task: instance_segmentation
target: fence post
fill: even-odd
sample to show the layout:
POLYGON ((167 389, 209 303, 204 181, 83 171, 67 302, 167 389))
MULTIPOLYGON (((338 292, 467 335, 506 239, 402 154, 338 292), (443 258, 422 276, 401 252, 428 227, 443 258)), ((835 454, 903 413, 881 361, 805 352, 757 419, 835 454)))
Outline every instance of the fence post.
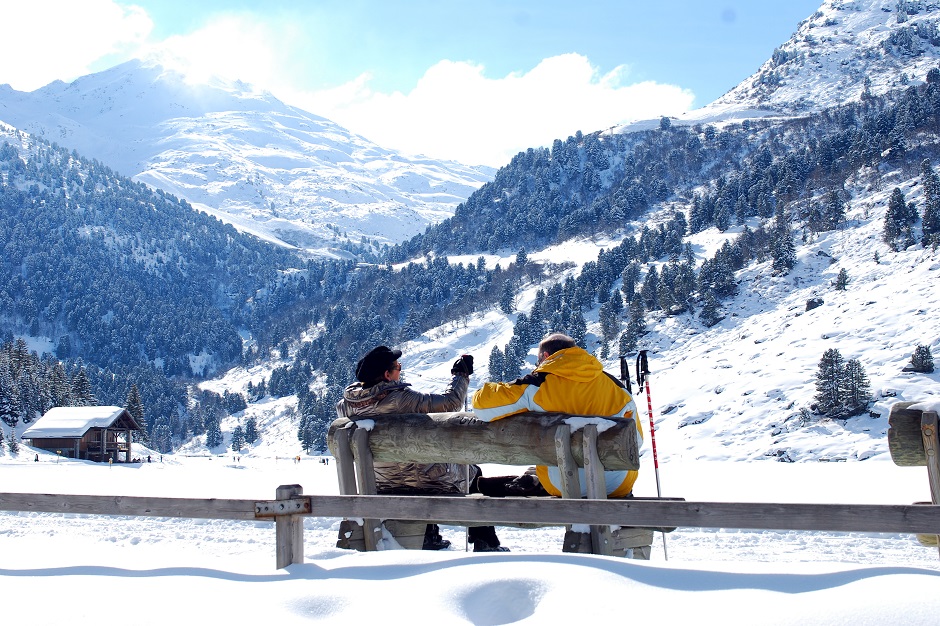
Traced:
MULTIPOLYGON (((281 569, 292 564, 302 564, 304 560, 303 535, 303 515, 278 515, 275 519, 276 543, 276 568, 281 569)), ((280 485, 276 491, 276 500, 284 500, 303 495, 303 490, 301 485, 280 485)))

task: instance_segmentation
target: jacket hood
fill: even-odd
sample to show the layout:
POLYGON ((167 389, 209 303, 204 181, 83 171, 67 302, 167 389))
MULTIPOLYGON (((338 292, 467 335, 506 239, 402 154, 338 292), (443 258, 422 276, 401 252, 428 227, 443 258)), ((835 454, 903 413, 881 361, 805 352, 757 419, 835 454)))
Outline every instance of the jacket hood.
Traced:
POLYGON ((603 374, 603 366, 597 359, 583 349, 578 346, 557 351, 536 368, 532 373, 545 372, 576 382, 588 382, 603 374))

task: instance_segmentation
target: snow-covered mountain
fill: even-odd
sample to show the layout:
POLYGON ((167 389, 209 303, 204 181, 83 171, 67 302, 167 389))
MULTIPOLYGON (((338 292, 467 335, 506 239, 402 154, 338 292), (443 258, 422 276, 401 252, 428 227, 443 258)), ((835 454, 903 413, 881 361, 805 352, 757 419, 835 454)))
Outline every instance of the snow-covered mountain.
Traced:
POLYGON ((0 119, 18 128, 98 160, 122 174, 174 194, 238 228, 304 248, 323 250, 347 240, 358 245, 364 236, 378 244, 398 242, 453 213, 456 206, 492 176, 494 170, 429 159, 406 157, 382 148, 328 120, 287 105, 271 95, 242 82, 189 84, 183 76, 152 63, 131 61, 102 72, 86 76, 67 84, 57 81, 28 94, 0 85, 0 119))
MULTIPOLYGON (((914 348, 921 344, 940 354, 940 323, 934 313, 940 304, 940 255, 918 244, 894 252, 880 238, 890 191, 897 186, 920 211, 924 200, 918 165, 923 157, 940 164, 936 134, 925 132, 910 143, 909 160, 879 159, 836 177, 814 180, 813 194, 836 187, 847 203, 846 218, 835 231, 796 233, 797 263, 788 274, 774 273, 769 261, 754 261, 737 273, 738 295, 722 303, 724 320, 707 328, 696 315, 650 314, 640 348, 649 349, 660 458, 670 461, 686 459, 726 460, 780 459, 785 461, 886 459, 887 409, 893 401, 937 398, 940 375, 904 372, 914 348), (813 414, 816 369, 825 350, 837 348, 846 359, 859 359, 872 383, 871 413, 843 420, 813 414), (849 288, 837 291, 832 283, 841 268, 848 272, 849 288), (821 298, 824 305, 807 311, 807 300, 821 298)), ((740 116, 761 107, 778 107, 782 115, 809 117, 809 109, 859 99, 866 82, 874 95, 891 87, 891 76, 907 73, 910 84, 922 83, 937 64, 938 51, 918 34, 922 53, 906 55, 875 42, 868 49, 833 39, 837 24, 827 23, 826 14, 842 16, 841 38, 870 36, 895 46, 913 22, 926 32, 930 15, 940 17, 933 5, 906 3, 898 14, 895 2, 827 2, 781 50, 792 48, 794 56, 777 54, 763 68, 790 66, 788 78, 761 92, 751 78, 718 102, 740 116), (827 28, 831 35, 809 47, 805 36, 827 28), (862 72, 852 68, 855 58, 871 61, 862 72)), ((493 306, 433 328, 404 344, 407 380, 423 391, 439 391, 445 385, 451 362, 462 352, 476 355, 478 366, 473 387, 488 379, 486 356, 508 343, 520 313, 531 311, 536 290, 579 273, 581 266, 644 226, 655 228, 674 210, 690 211, 691 198, 677 194, 616 233, 596 233, 591 237, 526 251, 532 263, 570 261, 573 265, 537 284, 523 284, 515 296, 515 311, 508 315, 493 306)), ((292 456, 297 446, 296 396, 253 402, 244 413, 229 417, 222 426, 228 446, 232 429, 248 416, 255 416, 264 433, 252 454, 292 456)), ((202 385, 210 390, 242 392, 293 360, 297 345, 263 363, 236 369, 202 385)), ((721 232, 712 226, 690 237, 697 267, 740 230, 740 224, 721 232)), ((473 263, 483 255, 486 267, 509 266, 519 248, 514 245, 496 253, 473 249, 451 262, 473 263)), ((585 311, 588 347, 600 353, 598 308, 585 311)), ((253 96, 246 88, 230 106, 247 120, 253 96)), ((196 97, 179 101, 188 108, 190 124, 206 119, 196 97)), ((776 135, 773 158, 785 158, 791 149, 786 133, 776 135)), ((123 119, 118 108, 98 105, 104 116, 118 123, 123 119)), ((43 135, 49 140, 53 128, 76 134, 85 128, 50 124, 43 135)), ((716 166, 714 176, 732 178, 736 164, 725 160, 728 170, 716 166)), ((183 446, 185 452, 206 452, 202 437, 183 446)), ((754 131, 745 150, 761 148, 762 133, 754 131)), ((320 331, 313 327, 296 338, 301 342, 320 331)), ((178 157, 194 163, 200 156, 184 156, 181 142, 178 157)), ((206 165, 201 176, 215 175, 215 165, 206 165)), ((610 372, 618 369, 612 357, 604 363, 610 372)), ((708 142, 706 128, 692 139, 708 142)), ((711 186, 715 181, 704 177, 694 185, 711 186)), ((47 89, 64 93, 69 87, 55 84, 47 89)), ((638 403, 645 422, 645 397, 638 403)), ((207 128, 201 141, 214 141, 207 128)), ((12 101, 7 89, 0 104, 12 101)), ((659 165, 652 156, 643 166, 659 165)), ((283 118, 270 115, 272 127, 283 118)))
MULTIPOLYGON (((670 462, 694 460, 856 461, 874 459, 888 462, 886 436, 889 405, 900 400, 937 401, 940 375, 905 371, 915 348, 921 344, 940 354, 940 321, 932 312, 940 308, 940 252, 918 245, 895 253, 881 239, 890 190, 896 187, 921 211, 923 187, 915 165, 902 163, 860 170, 842 184, 848 201, 845 223, 838 229, 797 240, 797 264, 787 275, 775 275, 769 261, 754 263, 737 273, 738 295, 724 304, 725 320, 709 328, 694 316, 650 316, 640 347, 650 351, 653 399, 660 458, 670 462), (819 360, 830 347, 862 364, 872 386, 870 412, 846 420, 821 417, 812 411, 819 360), (834 279, 843 268, 850 278, 848 289, 836 290, 834 279), (819 299, 822 305, 807 311, 807 301, 819 299)), ((940 17, 938 4, 871 0, 848 2, 826 1, 755 75, 718 101, 711 111, 765 117, 771 108, 787 116, 859 99, 863 88, 877 94, 906 85, 925 82, 927 72, 937 66, 940 49, 919 34, 909 55, 898 51, 905 32, 927 33, 940 17)), ((421 390, 436 391, 445 387, 450 360, 466 352, 478 356, 472 388, 488 379, 486 357, 494 347, 502 348, 510 339, 517 316, 493 310, 430 330, 404 346, 408 380, 421 390)), ((553 281, 577 274, 581 265, 620 242, 616 236, 595 236, 528 253, 532 262, 572 261, 575 265, 553 281)), ((293 427, 284 425, 291 399, 249 406, 280 435, 258 445, 260 453, 276 452, 293 427)), ((741 231, 739 225, 723 232, 711 227, 689 238, 699 264, 741 231)), ((263 377, 268 367, 235 371, 207 385, 215 389, 238 389, 263 377)), ((586 312, 589 348, 600 353, 598 308, 586 312)), ((537 289, 548 289, 548 283, 525 286, 516 296, 517 311, 529 312, 537 289)), ((511 263, 515 250, 485 256, 488 266, 511 263)), ((604 363, 610 372, 619 371, 614 355, 604 363)), ((642 420, 646 423, 645 397, 638 397, 642 420)), ((922 154, 939 160, 925 141, 922 154)), ((475 253, 450 261, 473 262, 475 253)), ((657 218, 653 213, 647 223, 653 229, 657 218)), ((528 365, 536 364, 531 350, 528 365)))
POLYGON ((804 20, 790 39, 775 49, 769 59, 750 77, 718 99, 709 109, 767 109, 778 112, 795 113, 819 109, 858 100, 865 91, 877 95, 923 81, 929 69, 936 67, 940 49, 940 4, 926 0, 824 0, 818 11, 804 20))

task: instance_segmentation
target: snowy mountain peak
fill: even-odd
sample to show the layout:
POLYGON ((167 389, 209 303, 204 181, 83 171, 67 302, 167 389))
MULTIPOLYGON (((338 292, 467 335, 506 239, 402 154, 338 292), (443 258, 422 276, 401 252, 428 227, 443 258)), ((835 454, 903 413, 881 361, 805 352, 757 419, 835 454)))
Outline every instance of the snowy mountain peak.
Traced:
POLYGON ((779 46, 757 72, 713 103, 714 108, 758 108, 790 113, 819 109, 857 100, 867 92, 876 95, 924 81, 928 71, 936 67, 940 56, 940 5, 922 0, 826 0, 814 14, 803 20, 790 40, 779 46))
POLYGON ((194 85, 183 74, 152 61, 134 60, 66 84, 59 80, 29 94, 0 86, 0 120, 98 160, 125 175, 170 192, 241 229, 304 248, 322 251, 331 247, 349 247, 367 238, 373 246, 402 241, 431 223, 450 216, 458 204, 494 175, 491 168, 463 166, 457 163, 406 157, 382 148, 328 120, 283 103, 273 95, 242 82, 216 79, 194 85))

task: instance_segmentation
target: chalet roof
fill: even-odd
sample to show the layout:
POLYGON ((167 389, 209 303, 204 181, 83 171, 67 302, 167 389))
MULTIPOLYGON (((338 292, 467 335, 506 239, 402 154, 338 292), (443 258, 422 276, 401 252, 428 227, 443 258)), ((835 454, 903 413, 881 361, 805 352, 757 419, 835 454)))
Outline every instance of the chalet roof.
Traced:
POLYGON ((43 416, 21 434, 21 438, 26 439, 53 438, 80 438, 92 428, 108 428, 114 426, 116 422, 121 421, 121 428, 141 429, 133 418, 124 408, 113 406, 86 406, 84 407, 55 407, 46 412, 43 416))

